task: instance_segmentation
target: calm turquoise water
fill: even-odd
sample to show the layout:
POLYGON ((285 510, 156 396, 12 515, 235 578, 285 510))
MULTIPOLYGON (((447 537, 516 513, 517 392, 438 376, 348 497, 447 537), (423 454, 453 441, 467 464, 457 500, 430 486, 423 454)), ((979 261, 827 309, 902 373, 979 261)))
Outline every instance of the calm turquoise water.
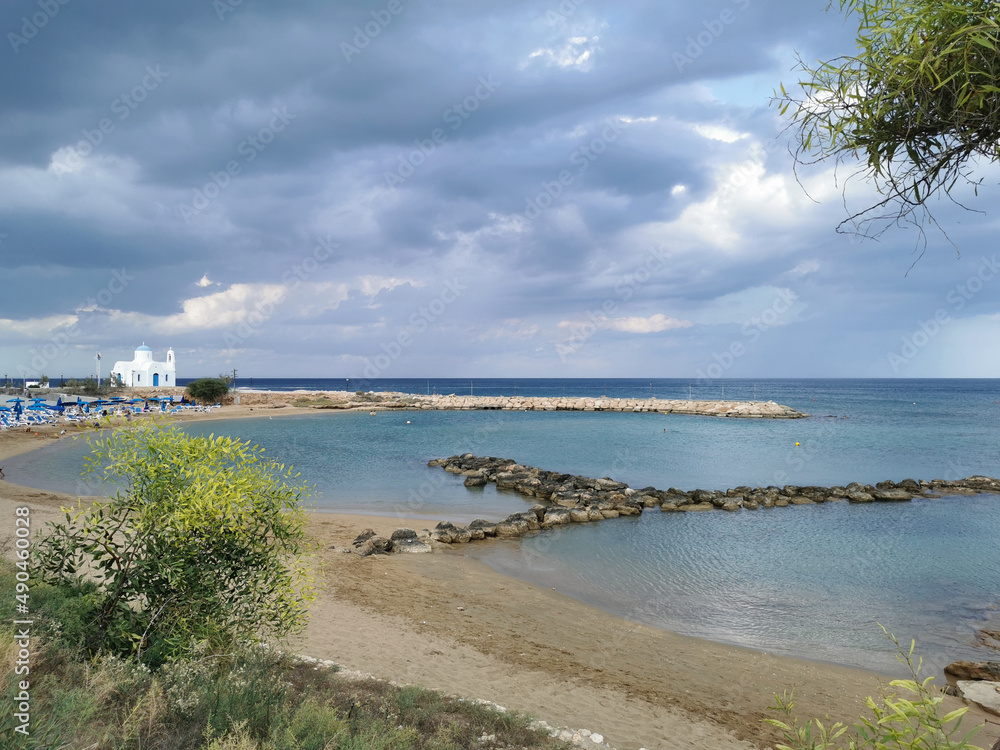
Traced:
MULTIPOLYGON (((635 486, 723 489, 739 485, 820 484, 1000 474, 1000 381, 757 381, 758 395, 817 415, 809 420, 735 420, 640 414, 501 412, 412 412, 368 414, 314 413, 281 418, 213 422, 189 426, 191 432, 239 435, 257 442, 282 461, 293 463, 317 488, 311 503, 322 509, 405 516, 428 515, 428 526, 438 519, 500 518, 529 506, 519 495, 463 487, 460 478, 426 467, 427 459, 466 452, 504 456, 548 469, 619 479, 635 486)), ((1000 600, 1000 497, 919 500, 907 505, 853 506, 841 503, 732 514, 645 514, 640 518, 571 527, 518 542, 475 546, 474 554, 501 571, 551 586, 631 618, 684 633, 810 658, 893 671, 895 667, 876 620, 906 639, 915 638, 932 668, 959 658, 986 658, 974 644, 975 630, 990 621, 1000 600)), ((51 447, 6 463, 9 480, 77 493, 94 492, 76 476, 86 447, 51 447)), ((609 381, 609 395, 639 395, 645 381, 609 381)), ((753 382, 726 382, 726 397, 750 397, 753 382)), ((678 397, 679 382, 651 381, 664 397, 678 397)), ((572 389, 599 388, 603 381, 569 382, 572 389)), ((430 381, 437 392, 456 392, 451 383, 430 381)), ((538 391, 560 387, 561 381, 536 381, 538 391)), ((531 386, 519 380, 519 395, 531 386)), ((498 390, 510 382, 491 381, 498 390)))

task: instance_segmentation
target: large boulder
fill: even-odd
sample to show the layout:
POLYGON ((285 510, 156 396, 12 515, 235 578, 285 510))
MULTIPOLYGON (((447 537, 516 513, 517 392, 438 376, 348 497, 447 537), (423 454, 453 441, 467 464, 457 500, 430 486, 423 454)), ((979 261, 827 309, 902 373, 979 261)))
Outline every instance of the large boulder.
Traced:
POLYGON ((964 699, 971 702, 992 713, 1000 715, 1000 682, 982 681, 958 681, 956 685, 964 699))
POLYGON ((392 545, 392 551, 396 553, 430 553, 432 550, 431 546, 420 539, 416 531, 406 528, 401 528, 394 531, 390 538, 392 545))
POLYGON ((870 493, 876 501, 890 502, 907 501, 912 500, 912 495, 907 491, 900 489, 876 489, 874 492, 870 493))
POLYGON ((528 524, 522 518, 516 517, 509 517, 508 519, 501 522, 496 525, 496 536, 499 538, 514 538, 523 536, 530 531, 528 524))
POLYGON ((471 540, 471 535, 468 529, 458 527, 447 521, 442 521, 435 526, 431 533, 431 538, 435 541, 450 544, 467 542, 471 540))
POLYGON ((872 494, 867 493, 862 490, 856 490, 848 489, 847 499, 851 503, 869 503, 874 502, 874 498, 872 494))
POLYGON ((959 680, 978 681, 995 681, 1000 682, 1000 662, 979 662, 957 661, 948 665, 943 669, 946 674, 959 680))
POLYGON ((572 522, 569 510, 564 508, 549 508, 540 524, 542 528, 550 528, 559 525, 566 525, 572 522))
POLYGON ((355 549, 358 554, 363 557, 374 555, 388 554, 393 551, 394 545, 392 540, 377 535, 369 538, 359 545, 355 545, 355 549))
POLYGON ((358 535, 352 543, 355 547, 359 546, 368 540, 377 535, 372 528, 366 528, 358 535))
POLYGON ((488 484, 488 479, 480 473, 477 474, 466 476, 463 484, 467 487, 480 487, 488 484))
POLYGON ((495 537, 497 534, 497 523, 481 519, 474 519, 469 525, 470 532, 482 532, 484 537, 495 537))
POLYGON ((678 510, 689 512, 707 511, 714 510, 715 506, 710 502, 703 502, 701 503, 693 503, 678 507, 678 510))

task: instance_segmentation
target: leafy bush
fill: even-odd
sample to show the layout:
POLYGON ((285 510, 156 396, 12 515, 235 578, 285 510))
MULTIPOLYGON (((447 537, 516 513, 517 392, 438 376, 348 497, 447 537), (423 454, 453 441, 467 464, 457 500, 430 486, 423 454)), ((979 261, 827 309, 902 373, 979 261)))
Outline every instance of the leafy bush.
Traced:
POLYGON ((202 378, 191 382, 187 385, 186 390, 187 394, 196 399, 212 401, 216 401, 229 392, 229 385, 225 380, 217 378, 202 378))
POLYGON ((791 692, 776 697, 776 705, 771 709, 784 713, 788 720, 766 719, 768 723, 780 729, 787 744, 776 744, 777 750, 903 750, 980 750, 968 742, 979 728, 960 736, 961 717, 969 710, 965 706, 939 717, 939 710, 944 696, 929 687, 933 677, 918 679, 923 660, 913 663, 914 641, 905 652, 896 638, 883 629, 886 635, 896 646, 897 658, 907 666, 911 675, 910 679, 894 680, 888 684, 903 691, 906 695, 883 694, 880 702, 868 696, 865 702, 873 717, 863 716, 853 728, 854 735, 846 738, 848 727, 839 722, 827 728, 816 718, 802 726, 792 715, 794 701, 791 692))
POLYGON ((112 497, 48 527, 48 533, 34 545, 35 580, 76 590, 80 599, 73 607, 88 614, 86 631, 78 636, 86 653, 134 654, 153 666, 188 652, 194 642, 206 641, 220 648, 239 640, 254 640, 267 635, 283 636, 300 632, 306 621, 306 603, 312 596, 306 569, 305 515, 299 504, 306 490, 292 470, 265 458, 262 449, 229 437, 191 437, 176 429, 148 425, 135 430, 116 430, 107 439, 95 441, 86 471, 121 489, 112 497), (88 571, 86 583, 80 572, 88 571))

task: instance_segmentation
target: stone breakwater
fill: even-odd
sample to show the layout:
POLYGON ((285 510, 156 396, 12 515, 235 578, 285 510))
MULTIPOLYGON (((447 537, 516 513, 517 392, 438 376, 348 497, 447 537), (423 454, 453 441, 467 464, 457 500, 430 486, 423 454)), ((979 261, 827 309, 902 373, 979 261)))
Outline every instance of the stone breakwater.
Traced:
POLYGON ((498 489, 512 491, 539 502, 528 510, 513 514, 499 522, 477 519, 463 527, 444 520, 422 535, 411 529, 397 529, 388 540, 367 530, 354 541, 354 550, 364 555, 394 552, 431 552, 433 542, 451 545, 489 538, 518 538, 532 532, 568 524, 596 522, 623 516, 638 516, 646 509, 658 508, 661 512, 736 511, 846 501, 850 503, 905 502, 917 496, 1000 494, 1000 480, 983 476, 974 476, 954 481, 905 479, 899 482, 885 481, 872 485, 857 483, 831 487, 809 486, 738 487, 726 491, 635 488, 609 478, 591 478, 555 472, 520 464, 510 459, 464 455, 431 460, 427 465, 464 477, 465 486, 474 487, 494 483, 498 489))
POLYGON ((450 396, 411 396, 414 402, 413 407, 420 409, 461 410, 572 411, 592 411, 669 413, 741 418, 802 418, 808 415, 771 401, 764 402, 676 400, 649 399, 511 397, 450 396))
POLYGON ((722 417, 790 419, 807 417, 808 415, 772 401, 737 401, 641 399, 574 397, 544 397, 445 395, 424 395, 393 392, 370 393, 320 392, 295 391, 291 392, 242 392, 230 395, 223 403, 230 403, 237 395, 244 406, 267 406, 292 405, 300 408, 370 410, 494 410, 517 411, 569 411, 673 413, 722 417))

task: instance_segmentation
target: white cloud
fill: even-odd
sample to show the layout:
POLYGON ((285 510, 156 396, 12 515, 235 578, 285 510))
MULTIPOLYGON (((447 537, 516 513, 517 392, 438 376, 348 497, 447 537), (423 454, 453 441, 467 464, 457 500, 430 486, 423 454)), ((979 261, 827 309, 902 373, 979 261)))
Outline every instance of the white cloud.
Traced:
POLYGON ((790 275, 799 276, 804 276, 818 271, 821 267, 819 261, 815 259, 809 259, 801 262, 789 272, 790 275))
POLYGON ((46 336, 56 329, 73 325, 79 320, 75 315, 54 315, 41 318, 31 318, 19 320, 0 318, 0 335, 11 334, 33 338, 40 338, 46 336))
POLYGON ((233 284, 225 290, 202 296, 186 299, 181 302, 181 312, 165 316, 158 316, 119 310, 108 311, 112 322, 125 324, 163 334, 171 334, 218 329, 240 324, 252 315, 270 320, 280 305, 286 317, 298 319, 314 318, 330 310, 336 310, 355 290, 366 297, 374 298, 383 291, 389 291, 405 284, 420 285, 411 279, 368 275, 358 278, 354 283, 308 282, 293 282, 286 284, 233 284))
POLYGON ((127 323, 159 333, 166 334, 215 329, 240 323, 253 311, 272 307, 283 301, 288 293, 288 287, 280 284, 234 284, 225 290, 209 295, 187 299, 181 302, 182 312, 166 316, 158 316, 117 310, 111 311, 111 321, 127 323))
POLYGON ((196 286, 203 288, 215 285, 218 285, 217 282, 213 282, 206 274, 197 282, 196 281, 196 286))
POLYGON ((528 67, 533 61, 540 61, 549 66, 554 66, 562 68, 575 68, 582 71, 587 71, 592 68, 594 55, 599 49, 599 37, 576 36, 568 39, 563 45, 556 47, 545 47, 534 50, 528 56, 527 60, 521 65, 522 69, 528 67))
POLYGON ((644 334, 654 333, 681 328, 687 328, 693 325, 691 321, 668 317, 662 314, 655 314, 648 317, 621 317, 611 319, 608 324, 609 328, 622 332, 644 334))
POLYGON ((749 133, 740 133, 721 125, 715 124, 698 124, 693 126, 694 131, 698 134, 707 139, 719 141, 724 143, 731 144, 749 137, 749 133))

